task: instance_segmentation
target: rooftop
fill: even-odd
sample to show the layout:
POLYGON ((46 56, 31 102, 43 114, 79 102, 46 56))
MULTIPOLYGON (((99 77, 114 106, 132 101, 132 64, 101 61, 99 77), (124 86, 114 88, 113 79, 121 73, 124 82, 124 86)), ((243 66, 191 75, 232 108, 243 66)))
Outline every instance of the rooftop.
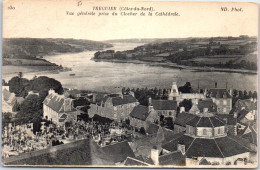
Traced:
POLYGON ((221 98, 232 98, 228 91, 226 90, 228 89, 217 88, 213 88, 215 89, 211 89, 208 91, 206 96, 208 97, 221 98))
POLYGON ((126 157, 130 157, 135 158, 135 155, 133 151, 129 145, 127 141, 122 141, 124 142, 121 142, 109 145, 101 148, 104 153, 108 156, 111 161, 115 163, 122 162, 128 158, 126 157))
POLYGON ((173 152, 177 150, 177 144, 181 144, 185 146, 185 153, 186 157, 190 158, 197 157, 206 157, 223 158, 228 157, 247 152, 250 152, 251 150, 245 146, 239 141, 236 140, 229 137, 228 136, 214 139, 194 138, 191 137, 186 135, 182 135, 167 143, 161 146, 163 148, 169 151, 173 152))
POLYGON ((155 110, 177 110, 177 101, 171 100, 152 100, 151 103, 155 110))
POLYGON ((149 114, 149 110, 147 106, 137 105, 139 106, 134 107, 134 108, 130 114, 131 117, 145 121, 149 114))
POLYGON ((189 121, 188 120, 187 125, 189 125, 195 127, 215 127, 224 126, 225 124, 226 123, 222 121, 224 120, 221 120, 213 116, 214 117, 201 117, 197 116, 195 117, 189 121))

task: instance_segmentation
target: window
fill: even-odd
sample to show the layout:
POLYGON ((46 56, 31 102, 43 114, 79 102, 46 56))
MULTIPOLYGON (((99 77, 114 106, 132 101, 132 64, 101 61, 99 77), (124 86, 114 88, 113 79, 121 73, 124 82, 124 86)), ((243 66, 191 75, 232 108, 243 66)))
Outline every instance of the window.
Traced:
POLYGON ((219 135, 221 133, 221 129, 219 127, 218 132, 219 135))
POLYGON ((172 116, 172 112, 169 112, 169 116, 172 116))
POLYGON ((224 114, 226 112, 226 108, 224 106, 223 110, 224 114))
POLYGON ((203 135, 207 135, 207 133, 206 129, 203 129, 203 135))
POLYGON ((227 100, 223 100, 223 105, 227 105, 227 100))

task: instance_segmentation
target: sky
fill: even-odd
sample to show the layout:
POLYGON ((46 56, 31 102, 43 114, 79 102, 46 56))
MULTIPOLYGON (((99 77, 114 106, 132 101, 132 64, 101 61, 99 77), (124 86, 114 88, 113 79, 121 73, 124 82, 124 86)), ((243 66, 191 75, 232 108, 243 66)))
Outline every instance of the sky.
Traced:
POLYGON ((97 40, 124 39, 137 38, 175 38, 198 37, 235 36, 244 35, 257 36, 258 32, 258 5, 254 3, 234 2, 163 2, 119 1, 115 0, 111 1, 91 1, 81 0, 81 6, 76 6, 80 0, 8 0, 3 3, 3 38, 17 38, 21 37, 38 38, 67 38, 97 40), (153 16, 121 16, 120 7, 153 7, 155 11, 153 11, 153 16), (109 16, 97 16, 99 11, 94 11, 96 16, 77 16, 77 12, 93 12, 94 6, 109 7, 107 6, 117 7, 118 16, 111 16, 111 10, 109 16), (176 12, 181 16, 155 16, 155 12, 176 12), (226 7, 230 10, 226 12, 221 11, 221 7, 226 7), (231 11, 233 8, 242 9, 242 12, 231 11), (67 15, 67 11, 74 12, 74 15, 67 15), (16 9, 10 9, 11 6, 16 9))

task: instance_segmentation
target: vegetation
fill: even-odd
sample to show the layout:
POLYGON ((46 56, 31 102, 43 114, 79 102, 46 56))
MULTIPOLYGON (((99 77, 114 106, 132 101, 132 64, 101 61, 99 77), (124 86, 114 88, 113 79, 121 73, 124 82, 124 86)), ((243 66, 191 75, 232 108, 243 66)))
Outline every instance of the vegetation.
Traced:
POLYGON ((17 77, 13 77, 8 83, 10 92, 14 92, 17 97, 25 97, 27 96, 29 91, 31 91, 38 92, 41 98, 43 99, 47 96, 49 89, 53 89, 56 92, 60 94, 64 93, 63 92, 63 89, 61 83, 55 79, 44 76, 37 77, 30 80, 16 76, 17 77))
MULTIPOLYGON (((14 93, 18 97, 24 97, 25 99, 21 104, 19 108, 21 108, 20 109, 14 118, 15 123, 18 124, 33 123, 33 126, 34 132, 39 131, 41 126, 40 122, 42 121, 43 109, 43 105, 42 103, 48 94, 49 89, 53 89, 56 93, 62 94, 63 90, 62 86, 60 82, 54 79, 48 77, 42 76, 37 78, 37 77, 30 80, 23 78, 22 77, 22 73, 20 73, 19 76, 14 77, 6 84, 4 80, 3 82, 5 85, 9 85, 9 90, 14 93), (28 96, 27 96, 29 91, 32 91, 36 93, 36 94, 32 94, 28 96), (39 93, 39 95, 35 95, 38 93, 39 93)), ((10 114, 5 114, 3 121, 3 126, 7 123, 11 122, 10 114)))
POLYGON ((183 101, 179 103, 179 107, 184 107, 186 112, 187 112, 191 109, 192 105, 192 100, 191 99, 187 100, 189 99, 184 99, 183 101))
POLYGON ((137 60, 145 61, 156 62, 176 63, 180 65, 197 66, 205 66, 221 68, 245 69, 250 70, 257 70, 257 55, 253 54, 257 49, 257 37, 239 36, 241 37, 225 37, 203 38, 172 39, 168 39, 167 42, 161 41, 154 42, 137 47, 132 50, 122 51, 114 51, 110 50, 96 53, 94 58, 98 59, 137 60))

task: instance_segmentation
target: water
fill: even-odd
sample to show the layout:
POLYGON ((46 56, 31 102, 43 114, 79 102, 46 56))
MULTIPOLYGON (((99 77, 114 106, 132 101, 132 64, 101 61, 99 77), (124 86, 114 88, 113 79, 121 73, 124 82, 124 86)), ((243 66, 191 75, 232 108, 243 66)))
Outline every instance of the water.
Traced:
MULTIPOLYGON (((58 74, 54 74, 50 72, 26 73, 25 78, 31 78, 35 75, 45 75, 56 79, 62 83, 63 87, 100 91, 108 91, 117 87, 128 87, 143 88, 147 87, 154 88, 154 87, 161 88, 170 88, 173 81, 177 82, 178 86, 184 85, 188 80, 194 88, 198 88, 198 80, 200 88, 213 88, 216 82, 218 83, 218 87, 225 87, 242 90, 251 90, 253 91, 257 89, 257 75, 253 75, 237 73, 217 72, 195 72, 190 69, 177 69, 153 66, 151 66, 144 64, 120 63, 104 62, 96 62, 91 59, 96 51, 91 51, 89 52, 84 52, 73 54, 64 54, 45 57, 48 61, 67 67, 72 68, 72 71, 68 72, 62 72, 58 74), (70 76, 70 74, 75 74, 75 76, 70 76)), ((137 43, 126 43, 120 44, 116 43, 112 49, 119 51, 133 49, 133 48, 143 44, 137 43)))

